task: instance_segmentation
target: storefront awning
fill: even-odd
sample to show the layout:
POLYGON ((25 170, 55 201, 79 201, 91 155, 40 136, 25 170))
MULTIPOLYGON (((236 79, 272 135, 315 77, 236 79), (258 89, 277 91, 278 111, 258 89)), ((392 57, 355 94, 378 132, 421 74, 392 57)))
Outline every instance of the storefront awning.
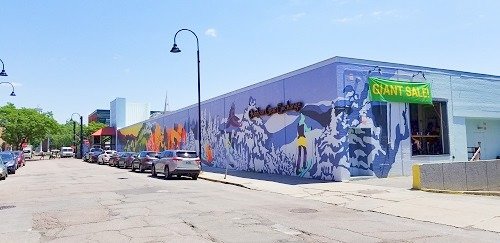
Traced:
POLYGON ((116 133, 115 128, 111 127, 104 127, 93 133, 91 136, 115 136, 116 133))

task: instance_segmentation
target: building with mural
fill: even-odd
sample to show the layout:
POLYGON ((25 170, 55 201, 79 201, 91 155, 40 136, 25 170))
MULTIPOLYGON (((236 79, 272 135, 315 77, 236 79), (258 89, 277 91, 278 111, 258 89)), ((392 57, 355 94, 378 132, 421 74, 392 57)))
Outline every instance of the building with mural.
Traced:
MULTIPOLYGON (((354 176, 372 175, 382 177, 411 174, 411 166, 415 163, 465 161, 470 159, 468 148, 481 146, 481 159, 493 159, 500 155, 500 145, 496 142, 500 132, 500 103, 497 98, 500 93, 500 77, 496 76, 416 66, 339 57, 335 57, 318 63, 203 102, 201 107, 202 147, 201 155, 204 166, 210 166, 257 172, 296 176, 326 180, 342 181, 354 176)), ((183 149, 198 150, 198 115, 197 104, 188 107, 123 128, 119 130, 119 150, 135 151, 146 150, 183 149)))

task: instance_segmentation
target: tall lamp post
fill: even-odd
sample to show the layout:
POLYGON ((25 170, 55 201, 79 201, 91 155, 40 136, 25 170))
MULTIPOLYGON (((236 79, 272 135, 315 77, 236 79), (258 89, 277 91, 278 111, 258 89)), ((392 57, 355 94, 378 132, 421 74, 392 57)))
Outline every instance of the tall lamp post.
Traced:
POLYGON ((2 60, 0 59, 1 64, 2 62, 2 69, 0 73, 0 76, 8 76, 6 72, 5 71, 4 64, 2 60))
MULTIPOLYGON (((10 84, 12 88, 12 92, 11 92, 10 96, 16 96, 14 86, 12 83, 8 82, 0 82, 0 84, 10 84)), ((2 73, 4 71, 3 69, 2 73)))
MULTIPOLYGON (((181 29, 176 32, 176 33, 174 37, 174 43, 172 49, 169 51, 173 53, 177 53, 181 52, 176 43, 176 38, 178 33, 182 31, 188 31, 192 33, 196 38, 197 50, 197 64, 198 84, 197 82, 198 88, 198 133, 199 143, 198 150, 199 148, 200 160, 202 157, 202 147, 201 142, 202 144, 201 125, 201 113, 200 82, 200 62, 199 41, 197 36, 192 30, 186 29, 181 29)), ((201 166, 202 162, 200 165, 201 166)))
POLYGON ((77 159, 81 159, 83 155, 82 152, 83 154, 83 117, 78 113, 73 113, 71 116, 71 121, 75 122, 74 123, 74 137, 76 136, 75 121, 73 119, 73 115, 78 115, 80 119, 80 151, 79 155, 77 152, 77 159))

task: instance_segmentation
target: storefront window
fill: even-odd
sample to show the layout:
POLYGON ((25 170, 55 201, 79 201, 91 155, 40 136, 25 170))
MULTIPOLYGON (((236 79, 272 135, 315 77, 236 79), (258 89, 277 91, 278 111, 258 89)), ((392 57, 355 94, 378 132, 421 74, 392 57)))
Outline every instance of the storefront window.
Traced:
POLYGON ((416 104, 410 104, 410 119, 411 131, 412 155, 432 155, 449 154, 449 137, 447 123, 448 125, 446 102, 434 101, 432 105, 416 104))

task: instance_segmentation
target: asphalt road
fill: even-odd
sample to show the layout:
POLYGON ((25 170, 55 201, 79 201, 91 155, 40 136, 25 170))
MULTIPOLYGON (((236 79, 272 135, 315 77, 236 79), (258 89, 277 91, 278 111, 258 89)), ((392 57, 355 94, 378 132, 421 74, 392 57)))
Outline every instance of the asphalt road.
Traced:
POLYGON ((186 178, 167 180, 104 165, 91 164, 73 159, 56 159, 40 161, 30 161, 15 174, 0 182, 0 242, 43 242, 47 241, 64 242, 392 242, 500 242, 500 234, 473 229, 463 229, 391 216, 372 212, 362 212, 316 201, 268 192, 257 191, 200 179, 196 181, 186 178))

